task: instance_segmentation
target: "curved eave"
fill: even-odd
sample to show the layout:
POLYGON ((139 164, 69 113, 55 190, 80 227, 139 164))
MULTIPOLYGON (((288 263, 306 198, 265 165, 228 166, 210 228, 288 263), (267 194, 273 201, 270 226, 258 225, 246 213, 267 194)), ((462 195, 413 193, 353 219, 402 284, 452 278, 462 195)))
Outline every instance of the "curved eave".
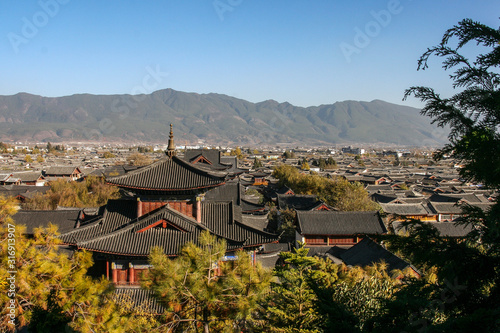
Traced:
POLYGON ((259 212, 266 210, 266 207, 262 207, 262 208, 250 210, 242 210, 242 213, 259 212))
MULTIPOLYGON (((88 251, 102 253, 116 255, 125 256, 144 257, 148 257, 150 253, 144 254, 121 253, 110 251, 99 250, 88 248, 77 246, 77 249, 80 250, 86 250, 88 251)), ((175 257, 179 255, 177 254, 169 254, 164 253, 166 256, 171 257, 175 257)))
POLYGON ((277 240, 273 241, 264 243, 253 244, 249 245, 244 245, 240 247, 231 248, 231 251, 243 249, 248 248, 258 247, 264 245, 264 244, 268 244, 279 243, 279 240, 277 240))
POLYGON ((165 189, 161 188, 136 187, 133 186, 123 185, 118 184, 107 181, 106 184, 111 185, 113 185, 121 188, 134 189, 140 190, 155 191, 175 192, 176 191, 186 191, 202 189, 210 188, 220 186, 225 184, 226 182, 224 181, 220 183, 205 186, 186 188, 165 189))

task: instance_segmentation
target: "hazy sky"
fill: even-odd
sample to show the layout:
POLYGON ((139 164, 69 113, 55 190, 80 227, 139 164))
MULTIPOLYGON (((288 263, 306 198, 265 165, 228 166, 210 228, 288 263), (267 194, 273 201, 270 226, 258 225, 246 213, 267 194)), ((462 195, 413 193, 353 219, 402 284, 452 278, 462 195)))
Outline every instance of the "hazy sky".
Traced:
POLYGON ((105 1, 51 0, 31 1, 5 0, 0 2, 0 60, 1 66, 0 95, 10 95, 21 92, 50 96, 62 96, 80 93, 105 94, 132 94, 170 88, 181 91, 202 93, 217 92, 256 102, 272 99, 301 106, 328 104, 338 101, 380 99, 399 104, 419 106, 417 100, 402 101, 404 90, 412 85, 432 86, 444 95, 451 94, 450 81, 437 60, 432 62, 430 70, 416 72, 417 58, 429 47, 437 44, 445 31, 464 18, 471 18, 493 27, 500 26, 500 0, 392 0, 388 1, 294 0, 225 0, 105 1))

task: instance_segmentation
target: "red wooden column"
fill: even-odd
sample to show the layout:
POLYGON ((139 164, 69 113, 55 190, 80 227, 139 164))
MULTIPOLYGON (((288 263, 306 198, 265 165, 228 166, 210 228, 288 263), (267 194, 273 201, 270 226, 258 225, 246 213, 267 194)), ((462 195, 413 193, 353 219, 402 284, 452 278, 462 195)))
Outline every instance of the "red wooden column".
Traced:
POLYGON ((113 261, 112 264, 112 282, 116 285, 118 282, 117 272, 116 265, 113 261))
POLYGON ((106 260, 106 278, 109 282, 109 260, 106 260))
POLYGON ((134 268, 132 262, 130 262, 129 265, 129 273, 128 271, 129 277, 129 282, 131 285, 135 283, 134 277, 135 278, 134 272, 134 268))
POLYGON ((199 223, 201 223, 202 216, 201 215, 201 204, 202 198, 201 196, 197 196, 196 199, 196 221, 199 223))

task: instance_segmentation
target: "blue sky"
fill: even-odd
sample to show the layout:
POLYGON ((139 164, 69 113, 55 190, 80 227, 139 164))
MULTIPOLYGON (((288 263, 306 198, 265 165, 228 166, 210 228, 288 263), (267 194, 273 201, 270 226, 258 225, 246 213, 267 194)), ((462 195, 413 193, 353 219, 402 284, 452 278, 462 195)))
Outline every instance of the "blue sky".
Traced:
POLYGON ((468 17, 493 27, 500 26, 500 1, 496 0, 426 0, 354 1, 326 0, 267 0, 104 1, 52 0, 28 1, 5 0, 0 3, 0 61, 1 65, 0 96, 24 92, 46 96, 62 96, 80 93, 105 94, 131 94, 167 88, 188 92, 225 94, 255 102, 271 99, 301 106, 328 104, 338 101, 380 99, 404 105, 421 106, 414 98, 402 102, 404 90, 413 84, 431 86, 444 95, 452 94, 448 74, 442 71, 438 61, 433 61, 429 70, 416 72, 417 58, 429 47, 437 44, 445 31, 464 18, 468 17))

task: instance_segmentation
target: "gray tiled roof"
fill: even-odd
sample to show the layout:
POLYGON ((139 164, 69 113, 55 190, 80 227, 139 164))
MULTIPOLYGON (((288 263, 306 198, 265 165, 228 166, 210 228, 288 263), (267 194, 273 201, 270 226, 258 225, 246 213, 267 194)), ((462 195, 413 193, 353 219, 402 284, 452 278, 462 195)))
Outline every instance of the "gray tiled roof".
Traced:
POLYGON ((237 209, 229 202, 203 202, 202 213, 202 223, 213 233, 229 240, 232 240, 238 243, 242 242, 244 246, 257 245, 278 241, 278 236, 274 234, 268 233, 254 228, 241 222, 242 218, 237 216, 237 209))
POLYGON ((247 201, 247 200, 242 199, 243 193, 243 188, 239 182, 234 182, 232 183, 227 183, 216 188, 212 189, 205 194, 205 199, 209 200, 218 201, 232 201, 236 205, 241 207, 243 213, 257 213, 261 212, 263 213, 267 212, 266 206, 247 201))
POLYGON ((18 224, 26 225, 27 229, 26 234, 33 234, 34 228, 41 227, 47 227, 49 223, 57 225, 60 233, 64 233, 73 230, 79 218, 81 209, 77 209, 44 211, 38 210, 19 210, 13 217, 14 221, 18 224))
POLYGON ((225 170, 230 168, 233 166, 232 163, 225 163, 221 161, 221 157, 222 153, 218 150, 210 149, 187 149, 184 154, 184 160, 188 161, 188 162, 192 163, 202 156, 211 163, 210 168, 217 170, 225 170))
POLYGON ((148 255, 152 247, 157 246, 162 247, 166 255, 177 255, 182 245, 190 241, 195 241, 199 234, 204 228, 191 218, 185 216, 167 206, 160 208, 153 214, 148 214, 128 224, 109 233, 98 235, 84 241, 80 241, 76 243, 76 247, 93 251, 123 255, 140 256, 144 257, 148 255), (142 232, 137 232, 160 220, 167 220, 174 226, 165 228, 151 228, 142 232))
POLYGON ((80 172, 80 168, 73 166, 52 166, 47 169, 44 173, 44 175, 51 176, 55 176, 53 175, 60 176, 68 176, 74 173, 76 173, 80 172))
POLYGON ((200 233, 206 229, 227 241, 228 249, 257 246, 263 244, 278 241, 278 236, 251 227, 241 222, 241 211, 230 202, 203 202, 202 224, 192 218, 184 215, 166 205, 140 217, 135 219, 135 205, 131 205, 131 200, 110 200, 109 209, 105 212, 103 218, 61 235, 61 239, 66 243, 92 251, 122 255, 146 257, 153 246, 161 246, 164 250, 165 254, 174 256, 178 254, 182 246, 191 241, 197 243, 200 233), (163 220, 168 222, 167 227, 149 227, 155 223, 163 220), (126 206, 133 207, 127 211, 126 206))
POLYGON ((264 230, 267 228, 268 224, 269 223, 267 214, 263 215, 253 215, 243 214, 242 217, 242 223, 255 229, 260 230, 264 230))
POLYGON ((342 235, 365 234, 380 234, 388 232, 381 218, 377 211, 361 212, 316 211, 297 211, 297 218, 299 231, 301 234, 318 235, 342 235))
POLYGON ((126 225, 131 221, 135 219, 137 215, 136 208, 136 201, 132 200, 108 200, 104 213, 101 219, 100 215, 92 221, 84 224, 80 227, 69 231, 61 235, 60 237, 65 243, 74 244, 91 239, 114 231, 126 225))
POLYGON ((12 175, 12 173, 1 173, 0 176, 0 181, 5 181, 11 177, 12 175))
POLYGON ((429 206, 433 212, 440 214, 462 214, 462 208, 458 205, 455 203, 451 203, 445 202, 447 203, 437 202, 431 202, 430 201, 429 206))
POLYGON ((218 172, 210 172, 199 168, 175 156, 171 158, 166 157, 149 165, 127 173, 123 175, 107 179, 108 183, 125 188, 164 191, 176 191, 191 190, 214 187, 221 185, 225 182, 225 174, 218 172))
MULTIPOLYGON (((432 226, 438 230, 441 236, 450 237, 462 237, 466 236, 469 232, 473 230, 471 225, 458 224, 454 222, 421 222, 432 226)), ((393 227, 396 233, 403 233, 403 234, 407 232, 407 228, 403 226, 403 222, 393 222, 393 227)))
POLYGON ((306 210, 310 210, 318 206, 321 202, 316 195, 290 195, 278 194, 277 198, 278 204, 279 209, 287 209, 306 210))
POLYGON ((231 201, 238 205, 243 194, 243 189, 239 183, 234 182, 232 183, 227 183, 216 188, 212 189, 205 194, 205 199, 209 200, 222 201, 231 201))
MULTIPOLYGON (((340 255, 340 257, 347 265, 354 266, 360 266, 362 267, 371 265, 383 261, 388 264, 388 270, 389 272, 396 269, 403 270, 411 266, 409 263, 390 252, 366 236, 362 241, 352 247, 340 255)), ((412 267, 415 271, 417 270, 412 267)))
POLYGON ((3 186, 0 186, 0 194, 7 196, 17 196, 19 195, 25 197, 32 197, 38 193, 44 193, 51 189, 49 188, 51 187, 43 186, 20 185, 7 185, 3 186))
POLYGON ((41 178, 43 179, 41 172, 15 172, 17 173, 13 173, 13 177, 17 178, 21 180, 21 182, 34 182, 41 178))
POLYGON ((415 204, 387 204, 379 203, 385 213, 391 214, 402 215, 429 215, 430 213, 424 206, 424 205, 419 203, 415 204))

